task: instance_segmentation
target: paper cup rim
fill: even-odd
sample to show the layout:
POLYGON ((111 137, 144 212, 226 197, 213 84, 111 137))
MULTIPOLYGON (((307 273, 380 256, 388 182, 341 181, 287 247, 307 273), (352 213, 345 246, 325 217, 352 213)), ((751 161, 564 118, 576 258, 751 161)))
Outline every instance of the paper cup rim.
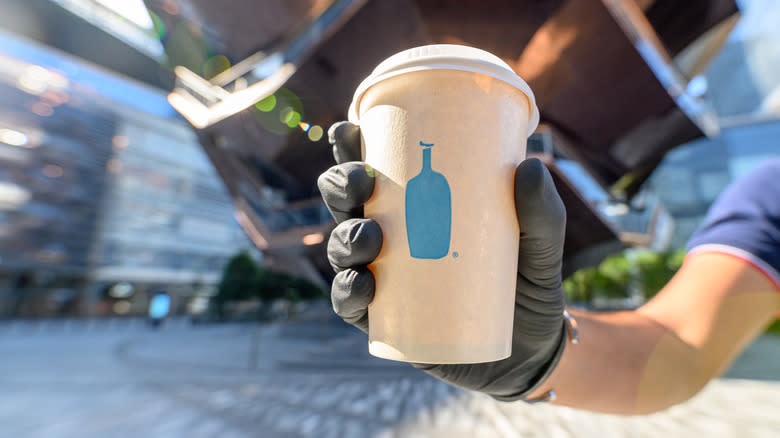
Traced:
POLYGON ((506 63, 496 56, 482 50, 466 46, 448 45, 432 45, 408 50, 395 55, 380 63, 371 75, 362 81, 356 90, 348 111, 348 121, 359 125, 359 107, 363 96, 369 88, 383 81, 393 77, 414 72, 432 70, 450 70, 463 71, 483 74, 502 81, 516 88, 526 96, 529 106, 528 137, 536 130, 540 117, 533 92, 526 82, 510 69, 506 63), (405 59, 401 62, 393 59, 410 51, 429 48, 449 50, 447 49, 464 50, 479 55, 483 59, 471 59, 451 55, 446 53, 424 56, 419 58, 405 59))

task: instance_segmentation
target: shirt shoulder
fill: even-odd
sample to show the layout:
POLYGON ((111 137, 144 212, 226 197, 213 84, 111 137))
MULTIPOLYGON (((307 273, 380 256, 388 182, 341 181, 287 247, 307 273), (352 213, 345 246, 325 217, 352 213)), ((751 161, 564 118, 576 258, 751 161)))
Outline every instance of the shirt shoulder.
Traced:
POLYGON ((745 259, 773 279, 776 285, 780 285, 780 158, 766 161, 751 173, 731 184, 712 205, 702 225, 690 239, 687 246, 690 252, 707 251, 725 252, 745 259))

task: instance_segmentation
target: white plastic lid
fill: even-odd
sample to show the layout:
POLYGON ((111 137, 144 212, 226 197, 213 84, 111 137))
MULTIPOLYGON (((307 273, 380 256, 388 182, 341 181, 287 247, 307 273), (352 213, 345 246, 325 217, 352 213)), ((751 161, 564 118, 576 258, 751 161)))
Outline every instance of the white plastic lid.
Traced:
POLYGON ((351 123, 359 123, 359 105, 363 95, 368 88, 385 79, 406 73, 424 70, 439 69, 460 70, 484 74, 503 81, 515 87, 525 94, 528 98, 530 119, 528 125, 528 137, 534 132, 539 122, 539 112, 535 102, 534 95, 527 83, 516 74, 508 64, 498 57, 486 51, 468 46, 442 44, 417 47, 400 52, 388 58, 379 64, 373 71, 357 88, 348 112, 348 118, 351 123))

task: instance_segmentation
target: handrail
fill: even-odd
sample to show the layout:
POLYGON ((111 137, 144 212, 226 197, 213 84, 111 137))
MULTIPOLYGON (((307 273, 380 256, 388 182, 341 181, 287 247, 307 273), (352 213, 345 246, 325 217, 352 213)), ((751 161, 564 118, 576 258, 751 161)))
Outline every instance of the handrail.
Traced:
POLYGON ((686 115, 707 137, 717 136, 720 132, 720 127, 717 116, 711 103, 704 98, 691 94, 687 88, 689 81, 678 69, 669 55, 655 31, 640 7, 632 0, 601 0, 604 5, 647 64, 666 91, 676 104, 686 115))
POLYGON ((277 46, 268 52, 258 52, 209 81, 182 66, 175 67, 176 82, 174 90, 168 96, 169 103, 187 119, 195 128, 204 128, 233 115, 247 108, 275 92, 287 82, 313 51, 335 32, 365 4, 367 0, 333 0, 325 10, 291 34, 283 38, 277 46))

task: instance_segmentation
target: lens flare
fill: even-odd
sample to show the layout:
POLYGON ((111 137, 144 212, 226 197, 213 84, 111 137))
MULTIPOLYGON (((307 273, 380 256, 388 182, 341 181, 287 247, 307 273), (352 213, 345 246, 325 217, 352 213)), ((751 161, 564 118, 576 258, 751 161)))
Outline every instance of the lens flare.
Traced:
POLYGON ((300 128, 299 123, 305 118, 302 100, 291 91, 285 88, 280 88, 271 96, 258 102, 254 106, 254 115, 256 122, 266 130, 277 135, 287 135, 300 128))
POLYGON ((194 72, 200 71, 212 52, 207 41, 203 36, 201 31, 198 27, 182 22, 171 30, 165 42, 165 51, 168 58, 168 65, 171 69, 175 66, 183 66, 194 72))
POLYGON ((299 128, 305 132, 306 132, 310 129, 310 125, 307 123, 303 122, 299 122, 298 124, 299 128))
POLYGON ((268 112, 272 111, 275 107, 277 102, 275 95, 271 95, 256 103, 255 106, 258 110, 264 112, 268 112))
POLYGON ((204 77, 207 79, 210 79, 227 70, 231 67, 231 63, 227 57, 223 55, 217 55, 210 58, 204 63, 203 70, 204 77))
POLYGON ((160 17, 155 13, 149 10, 149 14, 151 18, 153 23, 154 33, 158 40, 162 40, 166 32, 166 28, 164 23, 160 17))
POLYGON ((314 125, 309 129, 308 133, 308 137, 312 142, 316 142, 320 140, 322 138, 323 134, 324 133, 323 128, 318 125, 314 125))
POLYGON ((286 124, 291 120, 292 116, 295 111, 290 107, 286 107, 282 109, 281 108, 279 119, 281 122, 286 124))
POLYGON ((294 128, 298 126, 301 121, 301 114, 296 111, 292 111, 287 118, 286 124, 288 128, 294 128))

